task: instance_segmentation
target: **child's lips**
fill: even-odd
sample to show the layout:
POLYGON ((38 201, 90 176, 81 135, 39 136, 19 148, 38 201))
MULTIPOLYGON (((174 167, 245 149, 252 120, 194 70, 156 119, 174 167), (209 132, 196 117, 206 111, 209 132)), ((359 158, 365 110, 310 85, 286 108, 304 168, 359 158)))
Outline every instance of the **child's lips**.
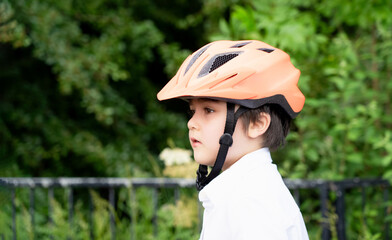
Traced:
POLYGON ((195 138, 191 137, 190 140, 190 144, 191 142, 192 147, 196 147, 201 144, 201 142, 195 138))

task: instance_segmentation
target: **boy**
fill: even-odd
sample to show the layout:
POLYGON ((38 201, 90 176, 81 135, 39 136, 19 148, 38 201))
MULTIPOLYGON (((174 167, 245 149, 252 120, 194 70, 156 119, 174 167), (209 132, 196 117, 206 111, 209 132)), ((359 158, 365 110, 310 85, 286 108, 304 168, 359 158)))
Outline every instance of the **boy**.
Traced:
POLYGON ((188 123, 189 137, 194 154, 194 158, 200 165, 197 175, 197 187, 200 192, 198 196, 204 207, 203 226, 200 240, 259 239, 273 240, 278 239, 309 239, 301 213, 271 159, 270 150, 275 150, 283 145, 289 130, 290 122, 302 109, 305 99, 297 85, 300 73, 290 62, 290 57, 282 51, 260 41, 250 40, 248 41, 219 41, 208 44, 188 57, 184 62, 176 74, 158 94, 158 100, 164 100, 174 98, 188 99, 192 116, 188 123), (208 175, 208 165, 213 167, 208 175))

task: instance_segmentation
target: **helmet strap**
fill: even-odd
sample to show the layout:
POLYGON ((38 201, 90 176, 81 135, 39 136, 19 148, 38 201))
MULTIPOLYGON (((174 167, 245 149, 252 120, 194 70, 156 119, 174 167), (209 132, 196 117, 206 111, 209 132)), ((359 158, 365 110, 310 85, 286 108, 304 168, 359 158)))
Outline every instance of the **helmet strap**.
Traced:
POLYGON ((200 164, 197 172, 196 187, 198 191, 202 190, 206 185, 219 175, 226 159, 227 154, 229 149, 233 143, 233 138, 232 138, 235 128, 237 121, 241 115, 245 112, 249 110, 249 109, 242 106, 235 112, 235 104, 231 103, 227 103, 227 113, 225 127, 224 132, 219 141, 220 146, 215 163, 208 176, 208 166, 200 164))

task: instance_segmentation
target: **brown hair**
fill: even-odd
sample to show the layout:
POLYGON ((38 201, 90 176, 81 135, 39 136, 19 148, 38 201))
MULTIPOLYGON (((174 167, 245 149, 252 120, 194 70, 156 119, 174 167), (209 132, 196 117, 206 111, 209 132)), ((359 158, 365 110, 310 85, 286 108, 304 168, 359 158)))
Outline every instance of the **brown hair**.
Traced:
POLYGON ((240 116, 242 120, 246 129, 248 129, 250 123, 255 122, 259 120, 260 113, 266 113, 270 115, 271 119, 270 125, 267 130, 263 135, 263 141, 262 146, 267 147, 272 151, 276 150, 280 147, 284 146, 286 142, 286 137, 288 134, 290 128, 291 120, 289 116, 279 105, 275 104, 267 104, 258 108, 247 111, 240 116))

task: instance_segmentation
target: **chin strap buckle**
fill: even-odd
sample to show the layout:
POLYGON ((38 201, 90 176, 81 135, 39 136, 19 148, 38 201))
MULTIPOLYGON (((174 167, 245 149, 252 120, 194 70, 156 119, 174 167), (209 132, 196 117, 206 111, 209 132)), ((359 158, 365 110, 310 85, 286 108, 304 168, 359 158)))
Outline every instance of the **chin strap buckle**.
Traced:
POLYGON ((219 144, 228 146, 228 147, 232 146, 233 142, 233 140, 232 135, 228 133, 224 133, 220 138, 219 140, 219 144))

